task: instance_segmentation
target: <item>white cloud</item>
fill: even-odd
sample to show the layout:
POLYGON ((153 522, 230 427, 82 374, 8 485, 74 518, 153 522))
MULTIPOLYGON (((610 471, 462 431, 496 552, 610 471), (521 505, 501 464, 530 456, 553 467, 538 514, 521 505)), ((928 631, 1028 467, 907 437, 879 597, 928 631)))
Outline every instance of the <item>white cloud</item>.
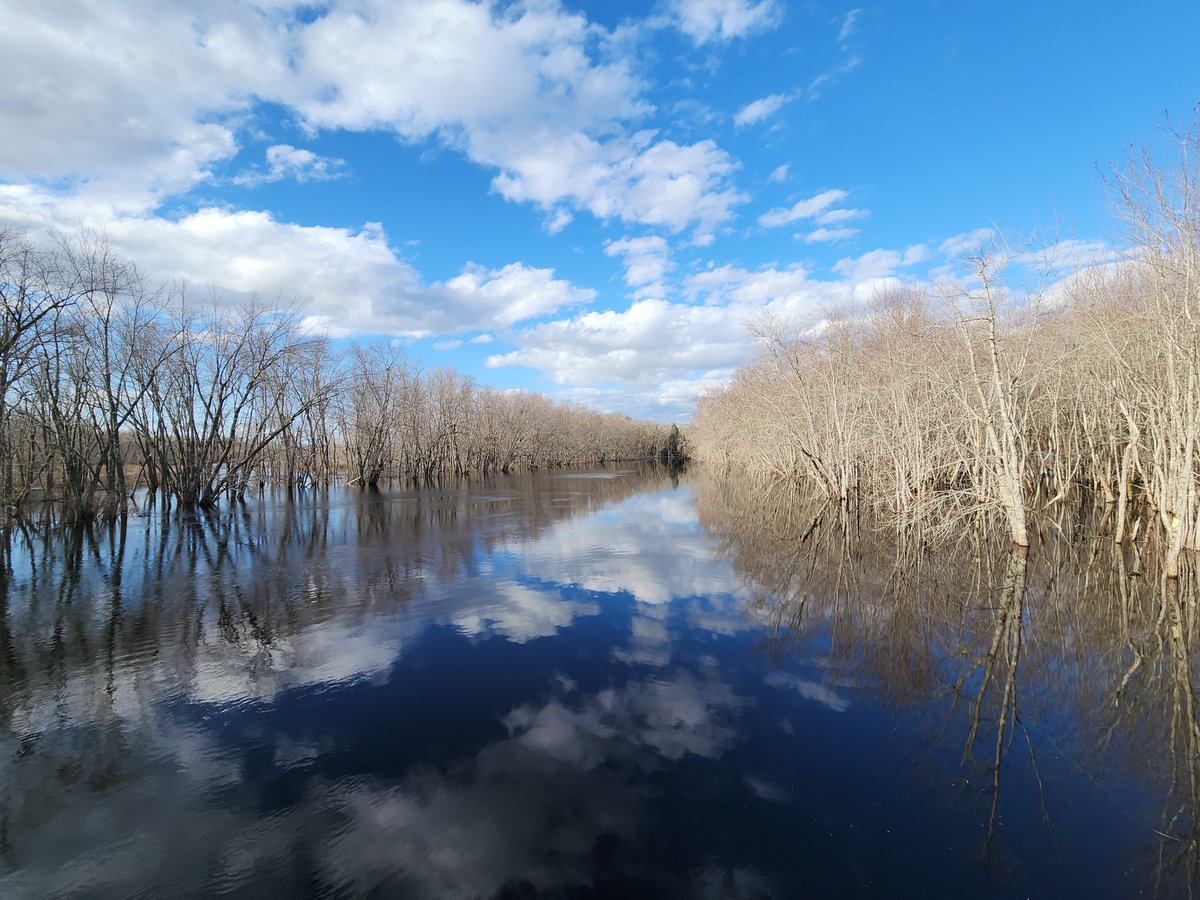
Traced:
POLYGON ((831 209, 824 212, 817 216, 816 221, 822 225, 828 225, 848 221, 866 216, 869 212, 863 209, 844 208, 842 209, 831 209))
POLYGON ((544 371, 559 384, 577 384, 618 382, 648 390, 671 374, 680 375, 735 363, 744 358, 746 342, 739 327, 739 314, 726 307, 702 307, 672 303, 659 299, 648 299, 635 302, 627 311, 587 312, 575 318, 550 322, 525 331, 515 339, 520 349, 487 358, 489 368, 524 364, 544 371))
POLYGON ((782 302, 795 303, 810 298, 815 299, 815 292, 824 292, 829 286, 809 281, 807 270, 800 264, 793 264, 782 269, 773 267, 752 271, 729 265, 714 267, 688 277, 684 283, 685 294, 692 298, 701 298, 710 304, 728 303, 743 306, 759 306, 782 302))
POLYGON ((588 210, 599 218, 661 226, 675 232, 693 224, 705 231, 730 218, 732 208, 747 199, 724 182, 736 167, 731 157, 710 140, 682 145, 670 140, 654 141, 652 132, 641 132, 630 137, 602 143, 580 133, 521 137, 522 147, 513 154, 506 167, 493 181, 494 188, 508 200, 532 202, 545 207, 568 202, 588 210))
POLYGON ((105 233, 115 245, 155 278, 187 280, 196 288, 302 301, 311 326, 338 335, 360 332, 420 336, 499 328, 591 302, 596 292, 554 277, 553 270, 512 263, 496 269, 467 264, 460 274, 443 282, 426 283, 416 269, 395 255, 379 223, 367 223, 359 230, 293 224, 279 221, 267 213, 205 208, 177 220, 154 217, 123 216, 110 209, 29 189, 0 185, 0 219, 37 232, 81 224, 105 233))
POLYGON ((892 294, 902 286, 903 282, 897 277, 889 275, 869 276, 855 283, 853 293, 855 301, 859 304, 865 304, 874 302, 881 298, 892 294))
POLYGON ((828 228, 821 227, 807 233, 796 234, 796 237, 810 243, 825 242, 833 242, 850 238, 858 234, 860 230, 852 227, 828 228))
POLYGON ((777 183, 785 181, 788 177, 790 165, 788 164, 782 164, 772 171, 768 179, 769 182, 777 183))
POLYGON ((646 236, 637 238, 626 237, 616 241, 610 241, 605 246, 605 255, 622 257, 626 269, 625 282, 633 290, 633 296, 637 298, 665 296, 667 288, 663 280, 669 270, 673 268, 667 243, 661 236, 646 236))
POLYGON ((337 158, 319 156, 311 151, 294 147, 287 144, 278 144, 268 148, 266 152, 267 169, 256 169, 234 178, 235 183, 247 185, 279 181, 290 177, 299 182, 331 180, 343 177, 347 174, 345 161, 337 158))
POLYGON ((735 126, 742 127, 760 122, 777 113, 790 98, 788 95, 778 94, 772 94, 749 103, 740 109, 734 117, 735 126))
POLYGON ((990 228, 979 228, 971 231, 962 233, 948 238, 941 242, 937 251, 947 257, 956 257, 979 249, 993 239, 996 233, 990 228))
POLYGON ((923 244, 915 244, 902 251, 879 248, 865 253, 858 257, 847 257, 840 260, 833 266, 833 271, 846 277, 853 282, 859 282, 891 276, 899 269, 918 264, 931 258, 930 250, 923 244))
POLYGON ((679 28, 692 39, 697 46, 714 41, 727 41, 767 30, 775 26, 780 18, 780 11, 775 0, 692 0, 672 0, 670 7, 679 28))
POLYGON ((853 34, 857 26, 857 24, 862 14, 862 8, 857 8, 848 12, 843 18, 839 29, 838 40, 839 44, 844 44, 853 34))
POLYGON ((845 276, 854 281, 893 273, 902 263, 902 254, 898 251, 879 248, 863 254, 855 258, 848 257, 840 259, 833 267, 834 272, 845 276))
POLYGON ((1019 254, 1013 259, 1016 263, 1049 273, 1059 273, 1068 270, 1101 265, 1115 261, 1119 258, 1117 252, 1104 240, 1093 240, 1065 239, 1040 248, 1032 249, 1019 254))
POLYGON ((824 213, 831 207, 845 199, 849 195, 845 190, 831 189, 819 193, 809 198, 802 199, 788 208, 775 208, 760 216, 758 222, 765 227, 776 227, 794 222, 800 219, 812 218, 824 213))
POLYGON ((0 49, 7 70, 22 75, 5 79, 0 91, 0 113, 7 133, 21 137, 0 143, 0 177, 7 179, 68 180, 133 207, 147 208, 155 197, 186 190, 209 176, 213 164, 231 157, 237 148, 228 118, 249 108, 253 96, 273 93, 286 58, 286 31, 275 26, 281 17, 232 2, 217 1, 209 7, 210 22, 201 21, 183 3, 124 3, 119 6, 78 3, 6 3, 0 49))
POLYGON ((743 197, 724 183, 735 167, 731 158, 710 141, 682 145, 629 127, 652 109, 641 97, 642 85, 621 53, 604 60, 596 49, 597 27, 552 3, 520 4, 505 9, 458 0, 426 0, 418 3, 386 4, 366 10, 336 8, 301 32, 296 93, 292 102, 312 128, 389 129, 409 140, 434 138, 465 153, 474 162, 499 170, 492 185, 502 197, 554 210, 546 229, 554 234, 569 222, 569 207, 588 210, 599 218, 666 226, 677 231, 695 223, 705 230, 726 219, 743 197))
MULTIPOLYGON (((190 4, 134 1, 117 10, 100 6, 25 4, 11 10, 0 38, 0 51, 11 68, 25 73, 0 87, 0 109, 7 128, 23 137, 0 146, 0 179, 68 183, 72 191, 141 214, 209 179, 215 166, 235 156, 240 132, 251 130, 256 103, 274 103, 295 114, 306 129, 391 132, 410 142, 432 140, 495 172, 494 188, 504 197, 546 208, 548 232, 559 232, 579 209, 604 218, 710 233, 745 198, 728 184, 736 163, 710 140, 689 144, 659 138, 638 123, 653 110, 620 40, 554 2, 503 5, 453 0, 335 3, 312 10, 286 3, 252 7, 233 0, 217 0, 198 14, 190 4)), ((340 167, 288 144, 276 144, 264 170, 244 174, 241 181, 331 177, 340 167)), ((721 28, 737 30, 762 17, 756 6, 745 21, 732 8, 720 17, 721 28)))
POLYGON ((573 215, 568 211, 562 208, 555 209, 546 222, 544 227, 547 233, 553 235, 560 233, 568 225, 573 221, 573 215))
POLYGON ((429 290, 443 301, 442 316, 449 312, 449 322, 455 322, 460 312, 464 318, 478 318, 478 314, 485 311, 484 324, 505 326, 558 311, 566 307, 584 304, 594 299, 596 293, 592 289, 579 288, 564 280, 553 278, 553 270, 532 268, 520 263, 513 263, 495 271, 472 265, 461 274, 440 285, 436 284, 429 290))
POLYGON ((914 245, 909 246, 905 251, 900 264, 905 267, 914 265, 928 260, 932 258, 932 254, 926 245, 918 243, 914 245))
POLYGON ((684 278, 679 294, 689 302, 670 302, 661 298, 640 299, 625 311, 591 311, 524 329, 511 337, 516 350, 488 357, 486 365, 493 368, 516 365, 533 367, 564 387, 564 393, 592 405, 666 417, 685 417, 699 391, 728 377, 729 370, 746 360, 751 340, 745 327, 765 310, 790 319, 802 319, 851 301, 854 287, 847 282, 810 280, 803 266, 750 270, 729 266, 715 267, 684 278))

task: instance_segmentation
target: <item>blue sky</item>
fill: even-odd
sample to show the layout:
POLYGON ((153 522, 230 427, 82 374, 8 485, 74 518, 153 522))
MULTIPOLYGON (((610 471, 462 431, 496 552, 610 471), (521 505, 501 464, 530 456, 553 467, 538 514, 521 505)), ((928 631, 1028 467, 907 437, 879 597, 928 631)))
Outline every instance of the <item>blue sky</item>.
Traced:
POLYGON ((752 351, 745 325, 766 313, 803 320, 872 296, 882 285, 934 280, 990 231, 1040 232, 1069 256, 1094 259, 1122 243, 1108 210, 1100 175, 1134 143, 1154 139, 1167 113, 1185 122, 1200 97, 1200 4, 906 2, 870 5, 773 0, 475 3, 464 0, 367 0, 321 3, 141 0, 119 3, 0 0, 0 54, 7 66, 0 92, 0 221, 30 232, 98 228, 150 274, 224 292, 299 298, 309 325, 339 338, 381 334, 400 341, 427 366, 449 364, 487 384, 534 389, 603 409, 685 420, 699 392, 724 380, 752 351))

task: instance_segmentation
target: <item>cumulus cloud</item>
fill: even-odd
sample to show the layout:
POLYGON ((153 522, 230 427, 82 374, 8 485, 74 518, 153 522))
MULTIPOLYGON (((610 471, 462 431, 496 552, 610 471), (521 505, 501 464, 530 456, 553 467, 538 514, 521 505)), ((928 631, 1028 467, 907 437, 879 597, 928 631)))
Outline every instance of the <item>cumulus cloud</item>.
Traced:
POLYGON ((611 256, 620 256, 623 260, 626 272, 625 277, 626 284, 632 289, 634 298, 663 297, 667 291, 663 280, 668 271, 673 267, 667 242, 660 236, 646 236, 635 238, 627 237, 605 244, 605 254, 611 256))
POLYGON ((575 318, 553 321, 527 330, 516 338, 520 349, 487 358, 486 364, 492 368, 515 365, 531 366, 545 372, 558 383, 568 384, 621 382, 648 388, 671 373, 682 374, 723 364, 734 364, 743 358, 745 350, 737 315, 727 308, 670 303, 660 298, 636 301, 628 310, 588 312, 575 318))
MULTIPOLYGON (((212 178, 215 166, 233 158, 260 102, 279 104, 309 130, 389 131, 408 141, 434 141, 495 172, 494 189, 509 200, 538 204, 547 211, 546 230, 556 234, 582 209, 604 219, 710 232, 745 198, 729 184, 734 160, 711 141, 687 143, 664 139, 639 124, 653 110, 626 54, 610 47, 602 28, 552 2, 502 6, 465 0, 335 3, 316 9, 283 3, 259 7, 228 0, 209 5, 201 16, 185 4, 135 2, 121 8, 27 5, 12 11, 0 43, 6 62, 27 75, 7 81, 0 95, 6 126, 23 137, 0 148, 0 179, 68 180, 76 189, 120 199, 133 212, 150 212, 164 199, 212 178), (77 40, 82 27, 92 39, 77 40)), ((241 175, 243 184, 292 177, 311 179, 335 176, 340 166, 289 144, 275 144, 264 167, 241 175)), ((757 6, 741 16, 732 8, 718 15, 717 32, 739 33, 763 17, 757 6)))
POLYGON ((767 30, 779 23, 781 12, 774 0, 681 0, 672 0, 670 8, 678 27, 698 45, 731 40, 767 30))
POLYGON ((799 306, 811 301, 815 304, 827 298, 830 285, 811 281, 807 270, 802 264, 793 264, 783 268, 773 267, 751 270, 730 265, 716 266, 688 277, 684 282, 684 290, 689 297, 702 299, 709 304, 732 304, 755 307, 773 305, 799 306))
POLYGON ((313 127, 394 129, 409 138, 423 138, 443 129, 456 129, 467 144, 484 143, 512 124, 530 125, 564 119, 576 128, 633 117, 648 109, 638 97, 640 86, 622 57, 599 63, 590 56, 592 27, 584 16, 566 11, 556 3, 519 4, 505 9, 461 0, 418 0, 414 2, 335 5, 299 33, 295 104, 313 127))
POLYGON ((873 250, 856 257, 847 257, 840 260, 833 266, 833 271, 846 277, 853 282, 861 282, 893 275, 899 269, 908 267, 929 260, 932 256, 925 244, 915 244, 902 251, 881 248, 873 250))
POLYGON ((730 370, 747 358, 750 341, 746 326, 765 311, 789 318, 804 318, 849 302, 855 294, 849 281, 813 281, 802 265, 753 269, 717 265, 683 279, 676 302, 651 297, 634 302, 627 310, 590 311, 523 329, 510 337, 518 349, 489 357, 485 365, 494 368, 519 365, 538 369, 579 399, 604 408, 628 409, 635 405, 640 414, 683 417, 700 391, 727 377, 730 370))
POLYGON ((397 257, 379 223, 367 223, 358 230, 284 223, 264 212, 204 208, 177 220, 151 216, 124 216, 28 189, 0 186, 0 218, 28 228, 64 227, 75 221, 104 232, 146 271, 158 277, 190 281, 194 286, 240 295, 257 294, 269 299, 302 301, 310 326, 339 336, 351 333, 385 333, 417 337, 501 328, 591 302, 596 292, 555 277, 554 270, 515 263, 492 269, 468 263, 456 277, 428 284, 414 267, 397 257))
POLYGON ((287 144, 278 144, 268 148, 266 152, 266 169, 256 168, 234 178, 234 183, 248 185, 279 181, 289 177, 299 182, 332 180, 343 177, 347 174, 345 160, 321 156, 309 150, 297 148, 287 144))
MULTIPOLYGON (((801 268, 777 264, 753 272, 714 267, 676 283, 672 235, 685 235, 692 248, 709 245, 748 199, 737 187, 738 162, 716 142, 655 130, 656 114, 634 48, 640 25, 609 30, 556 0, 512 4, 463 0, 337 0, 324 4, 214 0, 201 10, 180 1, 133 0, 116 9, 80 1, 70 5, 17 5, 0 34, 0 53, 24 77, 0 84, 0 112, 17 139, 0 145, 0 219, 33 231, 95 227, 152 275, 185 279, 203 289, 305 300, 309 326, 338 336, 357 332, 446 337, 444 349, 476 332, 502 332, 517 349, 490 357, 488 365, 534 365, 577 396, 589 390, 620 409, 635 403, 679 415, 700 387, 721 379, 746 356, 743 323, 763 306, 808 310, 851 288, 811 282, 801 268), (352 228, 297 224, 270 212, 220 207, 196 189, 209 185, 326 180, 349 172, 344 160, 315 153, 314 135, 335 132, 386 132, 407 145, 427 145, 483 168, 497 197, 535 207, 548 234, 559 234, 579 215, 621 225, 623 236, 604 249, 622 262, 632 306, 624 310, 578 312, 598 295, 542 266, 494 260, 426 278, 389 240, 380 222, 352 228), (265 155, 238 174, 250 137, 265 155), (288 136, 262 133, 269 120, 285 121, 288 136)), ((777 0, 666 0, 666 19, 697 46, 712 48, 774 28, 784 13, 777 0)), ((834 189, 763 215, 767 228, 809 219, 809 241, 849 237, 845 223, 864 211, 840 208, 847 192, 834 189)), ((743 126, 775 114, 793 95, 776 93, 748 104, 736 117, 743 126)), ((788 178, 786 164, 770 175, 773 182, 788 178)))
POLYGON ((209 7, 210 22, 200 22, 181 4, 124 3, 120 7, 79 4, 7 4, 4 29, 0 30, 0 51, 10 72, 21 72, 20 78, 7 78, 0 90, 0 109, 8 134, 21 136, 0 144, 0 177, 7 179, 67 180, 90 182, 93 191, 106 184, 112 195, 148 203, 152 197, 186 190, 210 176, 213 164, 232 157, 237 146, 229 118, 248 109, 253 96, 270 94, 277 88, 286 58, 286 33, 275 27, 276 15, 220 0, 209 7))
POLYGON ((558 234, 572 222, 574 217, 570 212, 559 207, 551 212, 544 225, 546 232, 551 235, 558 234))
POLYGON ((600 218, 666 226, 675 231, 696 223, 706 229, 727 218, 742 196, 725 183, 735 164, 710 140, 685 145, 630 126, 651 111, 624 54, 602 59, 595 43, 596 26, 552 3, 515 5, 505 10, 461 0, 427 0, 423 2, 333 9, 299 34, 299 72, 293 102, 311 128, 388 129, 411 141, 434 138, 465 153, 472 161, 498 170, 492 186, 503 197, 553 210, 546 229, 555 234, 570 221, 569 207, 586 210, 600 218))
POLYGON ((513 139, 521 145, 493 181, 493 187, 508 200, 532 202, 545 207, 568 202, 587 210, 599 218, 658 226, 677 232, 692 224, 706 232, 730 217, 732 209, 747 198, 724 182, 736 167, 733 159, 710 139, 682 145, 670 140, 654 140, 653 132, 643 131, 626 138, 615 138, 601 142, 581 133, 525 135, 513 139))
POLYGON ((484 312, 483 325, 505 326, 558 311, 565 307, 587 303, 596 297, 594 290, 575 287, 570 282, 553 278, 553 270, 534 268, 518 263, 512 263, 500 269, 488 269, 474 265, 468 266, 464 272, 442 284, 432 285, 430 292, 440 297, 451 322, 484 312))
POLYGON ((834 208, 820 213, 813 218, 820 227, 808 232, 795 234, 797 239, 810 243, 834 242, 848 239, 858 234, 860 229, 843 224, 870 214, 868 210, 852 208, 834 208))

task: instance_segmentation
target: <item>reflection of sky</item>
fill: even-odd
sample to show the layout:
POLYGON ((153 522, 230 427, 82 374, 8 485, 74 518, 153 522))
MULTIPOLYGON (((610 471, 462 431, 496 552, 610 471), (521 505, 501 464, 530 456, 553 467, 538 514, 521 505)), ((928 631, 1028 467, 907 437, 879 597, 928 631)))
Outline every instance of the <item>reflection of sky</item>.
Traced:
POLYGON ((687 491, 639 495, 597 515, 563 522, 534 539, 510 547, 518 553, 524 573, 553 582, 573 585, 598 593, 629 593, 643 604, 665 604, 675 599, 729 591, 730 579, 728 564, 715 558, 714 549, 698 525, 687 491))
MULTIPOLYGON (((731 596, 728 564, 715 558, 684 491, 639 495, 593 515, 557 521, 537 535, 506 539, 490 549, 474 548, 467 573, 451 579, 376 552, 376 544, 330 543, 319 560, 301 575, 264 577, 256 587, 254 567, 280 565, 278 558, 248 555, 238 570, 232 557, 225 560, 226 576, 205 586, 197 571, 189 571, 191 597, 193 621, 174 624, 180 630, 193 625, 193 640, 166 642, 147 655, 112 660, 106 688, 115 706, 139 708, 145 688, 172 690, 198 702, 267 701, 284 689, 384 675, 403 647, 431 623, 451 623, 464 633, 478 637, 497 636, 520 643, 553 635, 582 616, 595 616, 606 597, 630 597, 637 601, 627 643, 614 652, 628 660, 664 666, 670 657, 664 606, 682 598, 701 598, 689 611, 693 624, 725 634, 749 627, 731 596), (293 606, 301 599, 323 597, 332 609, 263 634, 239 603, 239 596, 257 589, 293 606), (401 607, 387 599, 400 583, 407 598, 401 607)), ((64 673, 66 684, 56 688, 57 714, 85 715, 99 672, 83 666, 64 673)), ((124 594, 129 599, 152 575, 127 561, 124 594)), ((104 613, 106 586, 95 574, 81 590, 94 596, 99 616, 104 613)), ((26 706, 30 728, 46 710, 26 706)), ((174 573, 167 572, 166 588, 155 586, 160 593, 172 590, 174 573)), ((142 562, 155 548, 143 547, 142 562)))
POLYGON ((983 886, 944 807, 930 808, 927 787, 896 778, 905 760, 891 717, 828 662, 828 635, 820 635, 787 660, 767 660, 738 579, 701 528, 687 486, 600 498, 588 478, 558 478, 534 510, 499 490, 419 506, 413 499, 333 506, 324 520, 262 520, 217 533, 176 556, 178 563, 159 565, 153 540, 131 541, 117 603, 110 569, 83 569, 75 594, 21 602, 22 582, 10 594, 6 633, 23 662, 0 685, 7 725, 0 737, 0 896, 182 894, 226 890, 248 896, 330 894, 468 898, 576 891, 606 896, 734 897, 903 894, 911 884, 890 882, 893 873, 942 871, 954 897, 983 886), (287 525, 293 537, 274 546, 265 539, 287 525))
MULTIPOLYGON (((645 780, 688 758, 715 760, 737 743, 736 718, 749 701, 711 671, 672 664, 672 631, 686 624, 670 606, 698 594, 721 598, 705 615, 729 617, 728 573, 704 540, 685 493, 653 493, 489 541, 472 538, 460 564, 431 565, 432 549, 407 556, 386 550, 349 512, 322 531, 319 555, 273 552, 246 527, 188 545, 176 570, 147 565, 156 548, 150 539, 127 556, 118 600, 110 572, 80 570, 78 592, 92 598, 93 628, 147 615, 148 600, 134 597, 158 584, 154 625, 166 638, 150 649, 62 667, 52 684, 33 681, 12 712, 0 778, 15 870, 0 870, 0 892, 9 897, 87 890, 99 896, 123 896, 154 884, 286 885, 298 846, 305 846, 316 883, 353 894, 381 890, 422 897, 486 897, 517 883, 540 890, 590 883, 598 845, 626 860, 658 794, 645 780), (402 725, 436 716, 437 747, 407 751, 413 761, 388 774, 370 765, 371 750, 322 716, 378 717, 380 744, 421 742, 422 734, 403 736, 402 725), (492 725, 473 726, 474 737, 456 734, 454 693, 474 691, 479 677, 496 679, 492 725), (567 647, 552 654, 552 670, 518 648, 561 636, 591 620, 598 636, 580 631, 582 652, 567 647), (441 694, 421 702, 403 694, 430 665, 443 673, 441 694), (473 659, 496 640, 516 673, 473 659), (455 656, 425 663, 432 633, 455 656), (260 803, 274 792, 287 800, 265 818, 260 803), (51 803, 36 803, 38 783, 55 785, 51 803)), ((693 878, 696 895, 730 883, 763 884, 752 865, 732 869, 712 860, 693 878)), ((565 506, 587 497, 574 480, 565 506)))
POLYGON ((512 579, 559 586, 565 598, 571 596, 571 587, 598 597, 601 604, 608 598, 627 597, 634 601, 627 639, 611 651, 615 662, 655 667, 665 667, 672 659, 672 628, 687 627, 722 634, 733 634, 755 627, 744 615, 727 561, 718 557, 706 533, 699 527, 690 493, 686 489, 638 495, 598 514, 561 522, 535 539, 512 542, 500 549, 509 553, 512 579), (672 603, 683 607, 687 623, 671 623, 672 603))

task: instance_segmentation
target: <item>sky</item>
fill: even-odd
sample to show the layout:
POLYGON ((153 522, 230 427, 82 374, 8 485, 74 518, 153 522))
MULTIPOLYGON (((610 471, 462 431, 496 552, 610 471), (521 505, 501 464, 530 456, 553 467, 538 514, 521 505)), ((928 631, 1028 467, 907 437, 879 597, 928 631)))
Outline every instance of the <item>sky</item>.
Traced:
POLYGON ((732 0, 470 2, 466 0, 332 0, 324 3, 146 0, 0 0, 0 125, 0 224, 31 234, 98 230, 153 278, 182 279, 233 302, 247 293, 298 305, 307 326, 332 338, 397 340, 425 367, 449 365, 495 388, 525 388, 608 411, 686 422, 698 396, 723 382, 754 353, 749 327, 766 315, 802 323, 869 299, 891 284, 929 282, 994 235, 1035 235, 1077 261, 1099 258, 1122 244, 1102 176, 1134 146, 1158 138, 1167 119, 1187 123, 1200 96, 1200 2, 894 2, 873 4, 732 0))

